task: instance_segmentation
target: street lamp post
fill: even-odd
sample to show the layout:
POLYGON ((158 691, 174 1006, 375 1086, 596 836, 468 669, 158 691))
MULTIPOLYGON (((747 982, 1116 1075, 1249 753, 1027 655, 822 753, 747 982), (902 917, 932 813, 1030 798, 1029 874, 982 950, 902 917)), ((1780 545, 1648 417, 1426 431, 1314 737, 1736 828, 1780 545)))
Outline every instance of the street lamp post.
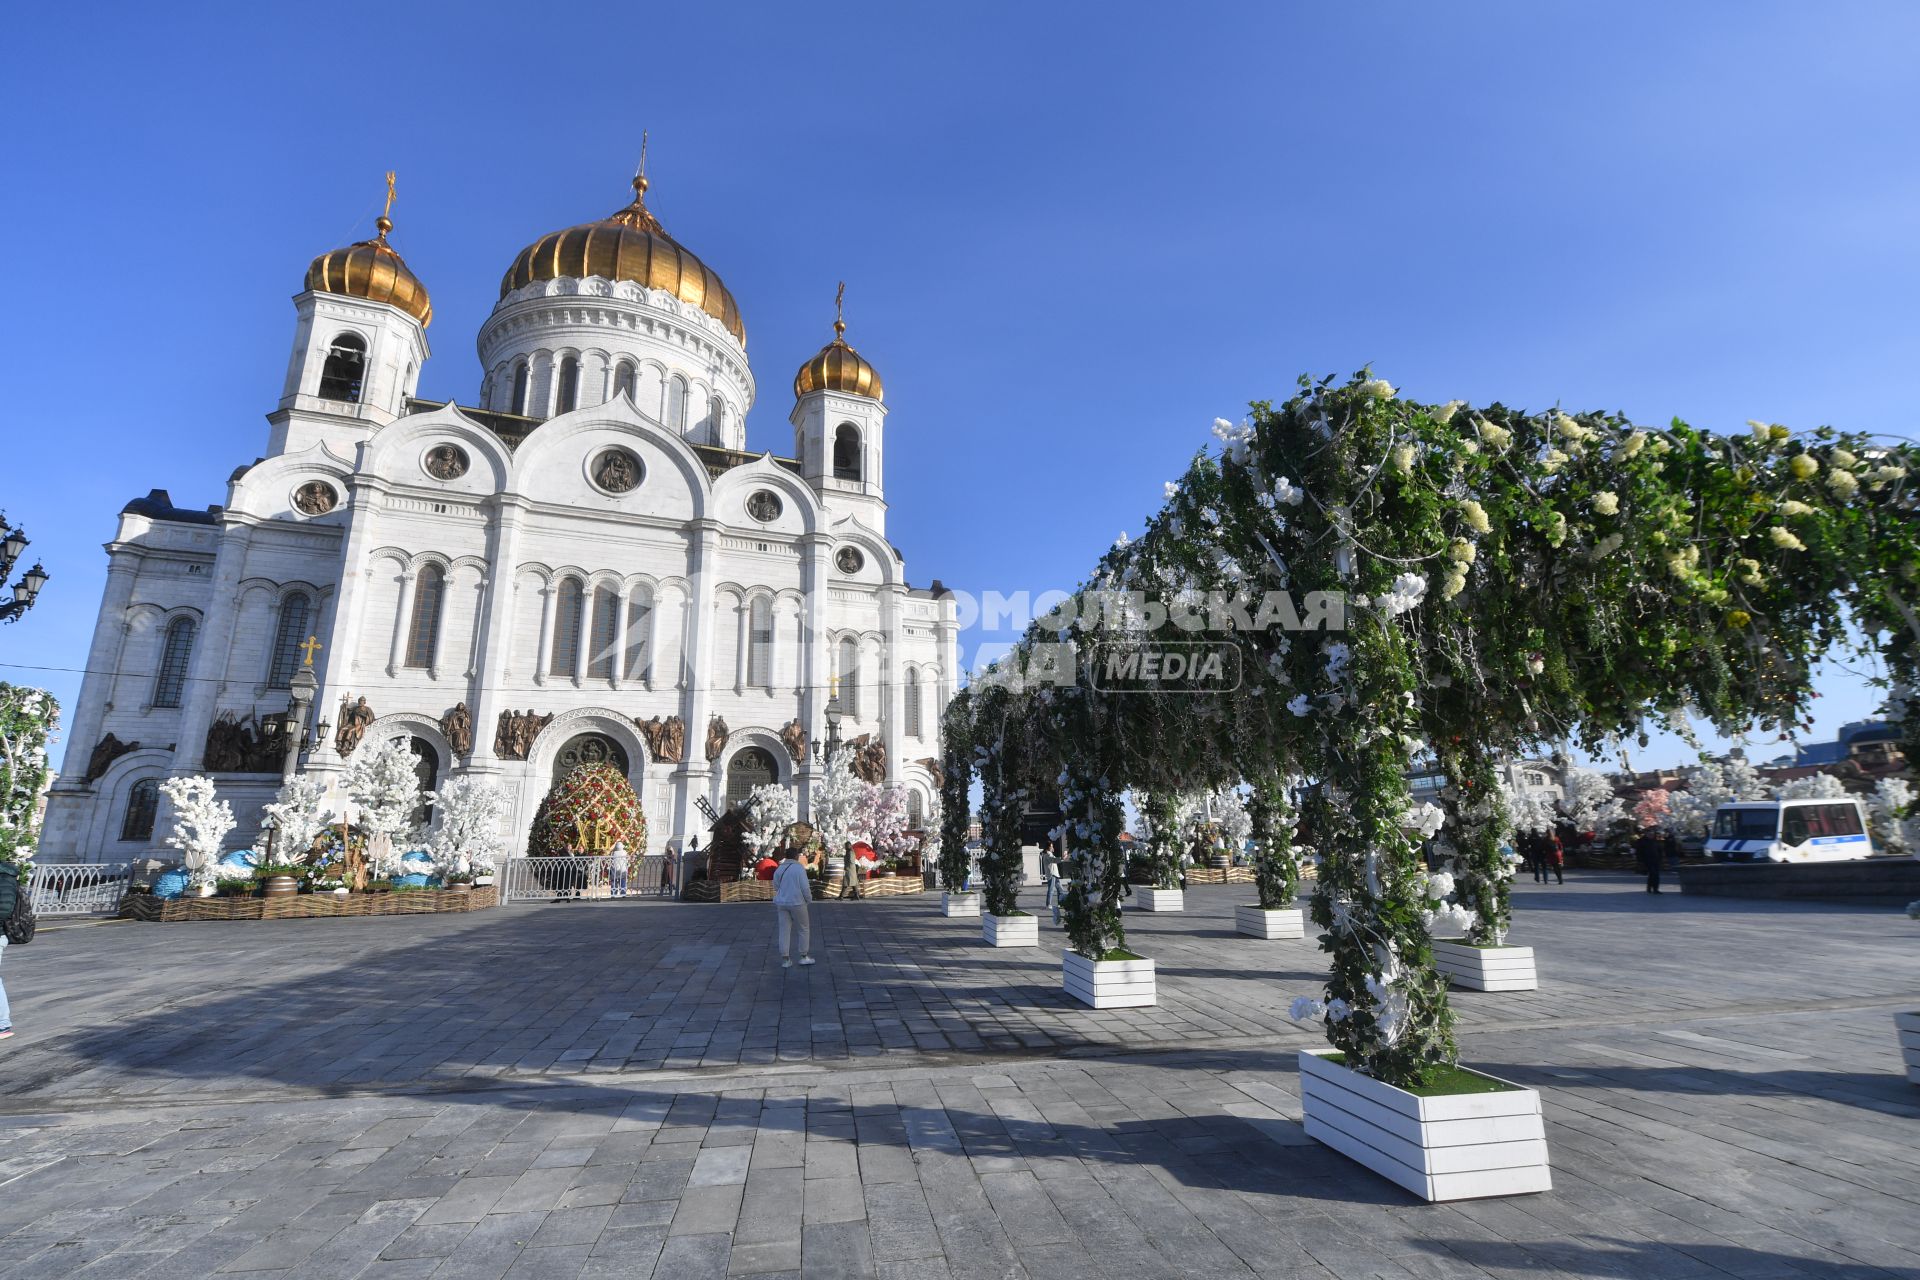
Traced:
MULTIPOLYGON (((39 593, 50 577, 37 561, 14 586, 12 599, 0 604, 0 619, 10 624, 33 607, 39 593)), ((0 539, 0 584, 4 581, 31 542, 19 528, 5 529, 4 539, 0 539)), ((5 528, 4 522, 0 522, 0 528, 5 528)))
POLYGON ((305 654, 305 662, 295 673, 290 682, 291 697, 286 719, 285 752, 283 759, 283 779, 291 780, 297 771, 301 755, 308 747, 307 725, 318 687, 312 666, 313 656, 322 647, 315 637, 311 636, 299 649, 305 654))

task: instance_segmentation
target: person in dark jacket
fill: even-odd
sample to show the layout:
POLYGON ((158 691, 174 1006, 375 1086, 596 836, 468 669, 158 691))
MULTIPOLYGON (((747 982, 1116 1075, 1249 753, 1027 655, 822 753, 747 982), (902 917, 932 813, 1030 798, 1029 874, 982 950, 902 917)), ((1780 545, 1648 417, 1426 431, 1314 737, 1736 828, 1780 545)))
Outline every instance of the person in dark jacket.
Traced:
POLYGON ((1666 853, 1666 841, 1658 831, 1650 828, 1641 832, 1634 843, 1636 856, 1647 877, 1646 892, 1656 894, 1660 893, 1660 880, 1666 853))
MULTIPOLYGON (((14 912, 21 890, 16 866, 9 862, 0 862, 0 922, 7 920, 14 912)), ((0 1040, 14 1036, 10 1014, 10 1008, 3 983, 0 983, 0 1040)), ((4 932, 0 930, 0 961, 4 960, 5 950, 10 941, 4 932)))

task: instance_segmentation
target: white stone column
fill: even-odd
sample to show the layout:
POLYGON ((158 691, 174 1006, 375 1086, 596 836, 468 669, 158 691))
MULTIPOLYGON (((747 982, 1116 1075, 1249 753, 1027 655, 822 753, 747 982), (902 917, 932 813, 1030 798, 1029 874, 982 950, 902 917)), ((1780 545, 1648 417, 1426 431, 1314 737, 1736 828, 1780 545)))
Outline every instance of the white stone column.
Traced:
POLYGON ((646 622, 647 634, 645 660, 641 675, 645 689, 650 693, 655 688, 659 651, 659 621, 662 605, 660 592, 656 589, 649 592, 649 605, 646 622))
POLYGON ((588 583, 582 583, 579 599, 580 606, 576 629, 574 660, 573 683, 577 689, 584 686, 593 633, 593 609, 596 592, 588 583))
POLYGON ((536 684, 544 686, 547 682, 553 651, 555 617, 558 583, 550 579, 541 586, 542 604, 542 613, 534 679, 536 684))
POLYGON ((705 827, 693 799, 710 791, 712 768, 704 755, 711 704, 710 687, 715 677, 712 633, 715 608, 715 566, 720 528, 717 521, 703 520, 692 522, 688 569, 691 597, 687 605, 686 645, 683 662, 686 678, 682 696, 682 712, 686 733, 685 759, 678 769, 675 802, 675 832, 680 836, 705 827))
MULTIPOLYGON (((825 710, 831 678, 831 655, 828 637, 828 621, 831 537, 818 532, 801 539, 803 604, 801 618, 802 643, 799 658, 801 719, 811 743, 819 742, 825 750, 825 710)), ((810 817, 812 792, 819 779, 821 767, 815 763, 810 746, 800 772, 800 811, 810 817)))
POLYGON ((611 685, 617 690, 623 687, 628 644, 628 624, 630 587, 623 583, 615 595, 615 627, 614 650, 611 663, 611 685))
POLYGON ((174 757, 175 775, 197 773, 203 768, 205 738, 226 687, 239 594, 237 585, 244 578, 252 531, 251 526, 235 522, 224 526, 213 569, 213 581, 205 615, 195 637, 174 757))
POLYGON ((78 788, 94 746, 99 740, 105 715, 115 696, 119 660, 124 650, 129 623, 127 613, 138 572, 130 557, 118 551, 111 551, 107 581, 86 662, 88 672, 107 673, 82 682, 81 695, 67 730, 67 747, 60 782, 78 788))
POLYGON ((418 572, 413 566, 403 570, 391 641, 391 647, 387 673, 391 677, 397 676, 407 658, 406 647, 409 621, 417 584, 418 572))
POLYGON ((743 596, 734 609, 736 632, 734 690, 737 696, 744 695, 748 671, 750 624, 750 603, 743 596))
POLYGON ((527 506, 520 498, 500 497, 488 527, 487 559, 490 569, 485 584, 482 609, 481 635, 476 650, 476 674, 470 695, 474 724, 474 744, 470 767, 483 772, 497 772, 502 767, 494 753, 494 739, 499 715, 507 703, 507 668, 510 658, 520 544, 527 506))

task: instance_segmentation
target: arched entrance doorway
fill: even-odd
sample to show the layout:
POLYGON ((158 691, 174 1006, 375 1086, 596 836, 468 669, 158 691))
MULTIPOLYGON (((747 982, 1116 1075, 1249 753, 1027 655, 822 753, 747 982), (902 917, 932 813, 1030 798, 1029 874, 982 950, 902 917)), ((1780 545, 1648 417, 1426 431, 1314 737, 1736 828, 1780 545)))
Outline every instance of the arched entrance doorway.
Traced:
POLYGON ((437 789, 441 765, 439 753, 431 743, 418 735, 409 738, 409 747, 415 758, 415 771, 423 796, 420 806, 414 811, 413 820, 417 827, 427 827, 432 817, 432 805, 424 797, 425 793, 437 789))
POLYGON ((551 782, 557 784, 564 780, 573 769, 584 764, 611 763, 624 775, 630 772, 628 755, 621 744, 607 735, 590 732, 577 735, 566 742, 555 755, 551 782))
POLYGON ((725 806, 729 809, 745 801, 756 787, 778 782, 777 770, 771 755, 763 749, 749 746, 735 753, 728 765, 726 781, 725 806))

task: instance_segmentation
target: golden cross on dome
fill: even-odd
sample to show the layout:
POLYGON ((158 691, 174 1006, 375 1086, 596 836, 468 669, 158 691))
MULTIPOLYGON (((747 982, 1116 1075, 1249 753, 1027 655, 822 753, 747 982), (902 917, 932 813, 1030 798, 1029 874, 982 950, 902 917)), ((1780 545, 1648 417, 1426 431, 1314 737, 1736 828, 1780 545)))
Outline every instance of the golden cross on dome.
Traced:
POLYGON ((324 647, 317 641, 317 637, 310 635, 306 642, 296 647, 305 654, 304 667, 312 668, 314 654, 324 647))
POLYGON ((385 205, 382 217, 390 217, 391 208, 395 198, 396 171, 388 170, 385 176, 387 190, 385 200, 385 205))
POLYGON ((843 308, 845 284, 842 280, 838 285, 836 296, 836 315, 835 328, 837 336, 842 336, 846 327, 844 321, 843 308))
POLYGON ((649 184, 646 173, 648 142, 648 131, 643 128, 642 144, 638 166, 632 184, 638 198, 643 198, 649 184))

